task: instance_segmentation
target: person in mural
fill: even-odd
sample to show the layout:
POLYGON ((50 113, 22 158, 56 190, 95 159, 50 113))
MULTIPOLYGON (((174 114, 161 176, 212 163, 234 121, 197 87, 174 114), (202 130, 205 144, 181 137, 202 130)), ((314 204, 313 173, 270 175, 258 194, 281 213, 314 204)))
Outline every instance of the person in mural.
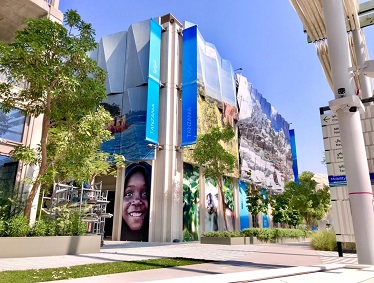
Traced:
POLYGON ((149 217, 150 188, 151 182, 151 166, 145 162, 141 162, 132 164, 126 168, 125 186, 123 200, 122 219, 121 240, 136 241, 148 241, 149 217))

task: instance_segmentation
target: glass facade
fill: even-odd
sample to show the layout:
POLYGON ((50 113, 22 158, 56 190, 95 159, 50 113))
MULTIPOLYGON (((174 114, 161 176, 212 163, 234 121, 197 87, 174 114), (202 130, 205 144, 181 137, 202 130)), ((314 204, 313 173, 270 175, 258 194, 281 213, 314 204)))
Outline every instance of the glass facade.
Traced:
POLYGON ((14 188, 16 177, 18 165, 18 162, 13 161, 12 158, 8 157, 9 156, 0 155, 0 205, 3 200, 5 200, 13 196, 14 188))
POLYGON ((21 112, 23 111, 16 109, 14 109, 7 113, 6 113, 1 110, 0 111, 0 138, 9 140, 17 142, 22 142, 23 133, 25 121, 25 115, 21 112))

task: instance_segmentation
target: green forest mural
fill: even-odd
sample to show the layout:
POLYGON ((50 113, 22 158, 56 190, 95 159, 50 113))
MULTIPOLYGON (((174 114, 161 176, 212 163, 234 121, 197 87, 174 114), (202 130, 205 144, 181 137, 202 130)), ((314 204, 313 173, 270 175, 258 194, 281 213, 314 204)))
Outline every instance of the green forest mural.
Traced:
POLYGON ((200 196, 199 175, 199 171, 198 167, 190 165, 191 164, 184 163, 183 170, 184 174, 183 179, 183 241, 194 241, 199 240, 199 210, 200 196))

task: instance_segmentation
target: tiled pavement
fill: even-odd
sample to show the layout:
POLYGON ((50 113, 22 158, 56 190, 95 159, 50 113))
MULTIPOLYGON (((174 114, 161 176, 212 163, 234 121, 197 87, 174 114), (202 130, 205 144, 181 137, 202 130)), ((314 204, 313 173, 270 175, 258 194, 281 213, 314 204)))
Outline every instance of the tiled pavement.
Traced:
POLYGON ((357 264, 357 258, 355 254, 344 254, 343 258, 339 258, 337 252, 312 251, 307 242, 299 242, 284 244, 267 244, 234 246, 218 245, 205 245, 197 242, 187 243, 151 243, 129 242, 113 242, 107 241, 99 254, 89 254, 70 256, 38 257, 38 258, 0 259, 0 271, 30 269, 50 268, 72 266, 91 263, 97 263, 119 261, 126 261, 166 257, 180 257, 212 260, 216 262, 182 267, 132 272, 69 280, 63 280, 58 282, 75 283, 94 282, 143 282, 153 280, 163 280, 158 282, 191 282, 191 276, 194 283, 203 282, 258 282, 255 280, 268 280, 260 282, 299 282, 303 278, 302 282, 325 282, 321 277, 328 278, 329 282, 364 282, 362 281, 353 281, 359 278, 367 279, 374 274, 373 270, 368 271, 361 269, 347 269, 345 264, 357 264))

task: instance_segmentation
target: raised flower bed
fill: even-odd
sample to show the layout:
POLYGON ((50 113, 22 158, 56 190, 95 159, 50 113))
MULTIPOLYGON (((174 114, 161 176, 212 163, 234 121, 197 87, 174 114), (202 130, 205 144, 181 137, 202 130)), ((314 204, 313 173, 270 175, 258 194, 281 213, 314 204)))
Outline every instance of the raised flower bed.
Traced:
POLYGON ((101 235, 88 235, 86 236, 56 236, 34 237, 0 237, 0 248, 1 246, 0 258, 36 257, 43 256, 68 255, 95 253, 100 253, 101 235))

